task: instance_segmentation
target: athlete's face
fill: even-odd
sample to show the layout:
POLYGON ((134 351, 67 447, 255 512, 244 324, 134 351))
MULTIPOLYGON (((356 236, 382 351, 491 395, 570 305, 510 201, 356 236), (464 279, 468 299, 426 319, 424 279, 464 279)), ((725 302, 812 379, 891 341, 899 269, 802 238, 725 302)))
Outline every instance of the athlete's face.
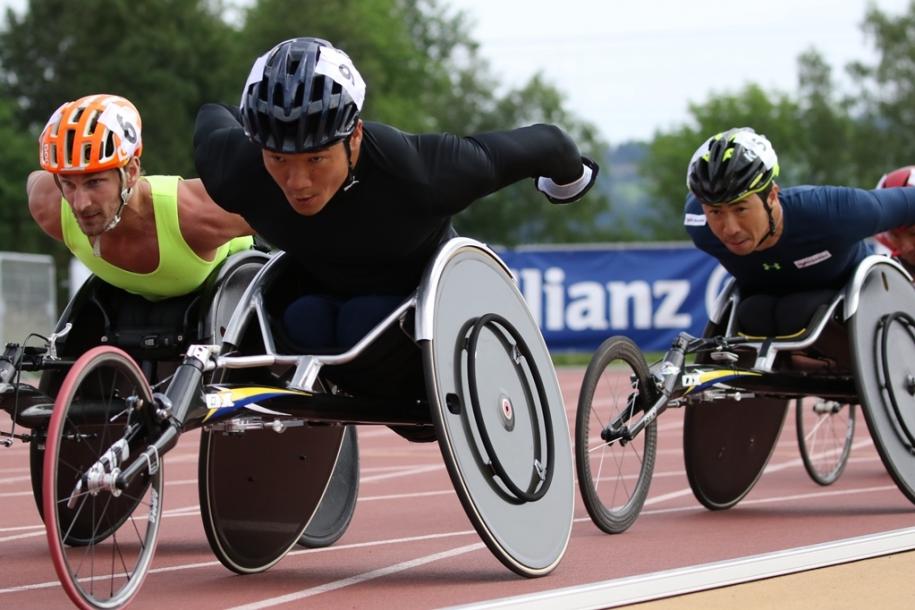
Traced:
MULTIPOLYGON (((732 204, 715 206, 702 204, 709 228, 731 253, 738 255, 746 255, 763 248, 760 242, 766 237, 770 229, 769 218, 762 199, 758 194, 753 194, 745 199, 732 204)), ((773 186, 768 196, 772 207, 777 206, 777 186, 773 186)))
MULTIPOLYGON (((70 205, 79 226, 83 233, 91 237, 101 235, 114 217, 120 205, 121 180, 119 170, 105 170, 107 171, 73 174, 59 174, 58 179, 63 197, 70 205)), ((139 161, 134 159, 127 165, 128 185, 132 184, 139 174, 139 161)))
MULTIPOLYGON (((312 152, 293 154, 280 153, 266 150, 262 151, 265 168, 283 192, 292 208, 298 213, 305 216, 313 216, 320 212, 343 185, 348 175, 350 161, 347 157, 344 143, 340 141, 327 148, 312 152)), ((362 126, 360 121, 350 140, 352 163, 355 164, 361 143, 362 126)))

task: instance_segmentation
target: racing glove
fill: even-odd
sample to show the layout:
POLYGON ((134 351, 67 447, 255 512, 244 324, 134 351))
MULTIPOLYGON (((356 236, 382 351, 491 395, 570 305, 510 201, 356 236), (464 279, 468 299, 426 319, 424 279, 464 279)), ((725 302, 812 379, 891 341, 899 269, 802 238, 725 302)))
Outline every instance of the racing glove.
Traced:
POLYGON ((578 200, 590 190, 596 180, 599 170, 598 164, 585 156, 582 157, 583 170, 581 176, 575 181, 565 184, 557 184, 550 178, 541 176, 535 179, 535 185, 538 191, 542 192, 552 204, 567 204, 578 200))

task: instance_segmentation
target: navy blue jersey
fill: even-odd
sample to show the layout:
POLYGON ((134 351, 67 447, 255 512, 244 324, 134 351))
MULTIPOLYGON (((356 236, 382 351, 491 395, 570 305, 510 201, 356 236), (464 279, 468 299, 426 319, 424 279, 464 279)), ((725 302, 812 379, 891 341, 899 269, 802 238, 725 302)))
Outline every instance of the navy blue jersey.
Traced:
POLYGON ((264 167, 260 147, 248 140, 238 119, 237 109, 207 103, 198 114, 194 136, 196 168, 208 192, 218 205, 242 216, 270 244, 289 253, 300 263, 312 292, 344 297, 367 294, 407 294, 418 286, 423 271, 441 242, 452 234, 451 217, 477 200, 521 179, 545 175, 560 185, 575 181, 582 173, 582 160, 576 145, 564 131, 548 124, 463 137, 447 134, 409 134, 379 123, 365 122, 361 150, 354 172, 358 182, 347 191, 339 191, 316 216, 297 215, 264 167))
POLYGON ((878 233, 899 226, 915 224, 915 187, 871 190, 829 186, 800 186, 782 189, 779 194, 784 220, 783 233, 775 245, 767 249, 741 256, 732 254, 709 229, 700 203, 691 193, 686 200, 684 225, 696 246, 719 260, 724 268, 735 278, 743 294, 789 294, 803 291, 842 287, 850 277, 857 265, 870 251, 865 239, 878 233))

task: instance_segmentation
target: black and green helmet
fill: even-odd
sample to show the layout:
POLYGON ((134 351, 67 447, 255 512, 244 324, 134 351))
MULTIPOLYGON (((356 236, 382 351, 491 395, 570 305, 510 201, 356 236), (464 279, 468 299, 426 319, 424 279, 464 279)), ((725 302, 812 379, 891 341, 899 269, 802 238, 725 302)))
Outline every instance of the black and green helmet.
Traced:
POLYGON ((689 164, 687 175, 687 187, 701 203, 712 205, 726 205, 738 202, 753 194, 765 191, 779 174, 779 165, 774 149, 766 137, 744 126, 719 133, 706 140, 695 152, 689 164))

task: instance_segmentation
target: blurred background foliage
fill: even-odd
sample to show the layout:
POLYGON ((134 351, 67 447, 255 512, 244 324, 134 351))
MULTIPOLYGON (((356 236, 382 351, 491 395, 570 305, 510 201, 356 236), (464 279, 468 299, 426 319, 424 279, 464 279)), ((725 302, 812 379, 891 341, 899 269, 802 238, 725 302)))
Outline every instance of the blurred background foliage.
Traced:
POLYGON ((497 244, 686 240, 680 219, 685 195, 685 164, 705 137, 733 126, 748 125, 769 136, 781 157, 781 184, 826 183, 872 187, 883 172, 915 160, 915 10, 914 0, 906 14, 890 16, 873 7, 863 16, 862 31, 878 57, 874 65, 858 62, 842 67, 852 84, 840 90, 833 70, 814 48, 799 56, 799 83, 794 93, 769 90, 751 82, 738 91, 715 92, 690 107, 690 121, 655 133, 650 142, 602 142, 598 127, 570 113, 559 90, 539 75, 514 90, 505 88, 478 51, 467 16, 440 0, 326 0, 316 3, 293 0, 255 0, 240 9, 219 0, 30 0, 22 12, 7 11, 0 21, 0 227, 1 250, 53 253, 62 264, 69 257, 63 247, 42 235, 27 214, 24 185, 29 172, 37 167, 37 136, 50 114, 63 102, 94 92, 119 93, 139 107, 144 123, 144 168, 147 173, 194 176, 190 138, 197 109, 206 101, 236 103, 252 60, 281 40, 302 35, 324 37, 349 53, 369 85, 364 117, 414 132, 447 131, 463 135, 543 121, 560 125, 574 136, 583 152, 602 163, 598 188, 576 206, 551 206, 524 181, 490 197, 461 214, 456 223, 460 232, 497 244))

